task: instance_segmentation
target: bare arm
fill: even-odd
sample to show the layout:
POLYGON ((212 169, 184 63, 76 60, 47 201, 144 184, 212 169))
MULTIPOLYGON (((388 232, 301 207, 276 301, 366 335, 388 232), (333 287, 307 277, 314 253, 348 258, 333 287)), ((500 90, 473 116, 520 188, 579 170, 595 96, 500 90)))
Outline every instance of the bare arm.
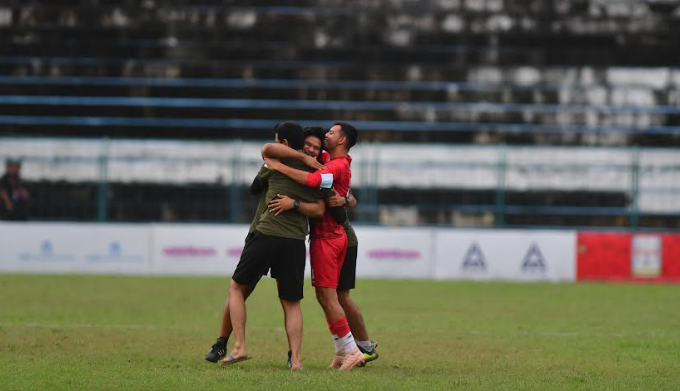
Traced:
POLYGON ((356 207, 356 206, 358 202, 351 192, 348 194, 350 201, 345 206, 352 208, 356 207))
POLYGON ((344 196, 339 195, 337 192, 334 192, 334 195, 326 199, 329 207, 343 207, 343 206, 352 208, 357 205, 357 201, 355 197, 350 192, 348 193, 349 201, 348 203, 344 196))
MULTIPOLYGON (((298 209, 297 207, 298 212, 310 218, 317 219, 323 216, 325 209, 325 203, 320 199, 315 202, 300 202, 298 209)), ((269 202, 269 211, 277 216, 286 211, 293 209, 295 200, 285 195, 277 194, 277 197, 269 202)))
MULTIPOLYGON (((292 168, 282 163, 276 159, 272 159, 266 158, 265 163, 268 168, 273 171, 277 171, 288 177, 292 179, 298 183, 305 186, 307 185, 308 172, 303 171, 292 168)), ((289 149, 291 148, 285 147, 289 149)))
POLYGON ((295 150, 283 144, 275 143, 269 143, 264 145, 261 152, 264 159, 270 158, 283 159, 291 159, 300 160, 310 167, 317 170, 325 167, 314 158, 303 153, 295 150))

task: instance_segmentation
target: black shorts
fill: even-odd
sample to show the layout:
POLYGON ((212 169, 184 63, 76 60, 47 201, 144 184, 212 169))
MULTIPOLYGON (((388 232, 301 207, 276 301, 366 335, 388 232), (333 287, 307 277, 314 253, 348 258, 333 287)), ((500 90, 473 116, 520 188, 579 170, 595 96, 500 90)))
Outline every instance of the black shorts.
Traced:
POLYGON ((349 290, 355 288, 356 274, 356 265, 358 250, 358 246, 352 246, 347 248, 347 250, 343 265, 341 270, 340 277, 338 282, 337 291, 349 290))
POLYGON ((270 276, 277 279, 280 299, 291 301, 300 301, 303 297, 304 278, 306 255, 306 249, 304 240, 286 238, 268 235, 255 231, 247 241, 238 264, 232 278, 235 282, 245 285, 255 284, 261 277, 271 271, 270 276))

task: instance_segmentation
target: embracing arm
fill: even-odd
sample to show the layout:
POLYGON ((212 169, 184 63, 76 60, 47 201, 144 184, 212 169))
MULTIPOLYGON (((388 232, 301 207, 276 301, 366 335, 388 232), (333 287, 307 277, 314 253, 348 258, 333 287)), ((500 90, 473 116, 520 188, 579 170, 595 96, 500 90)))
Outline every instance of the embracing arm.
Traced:
MULTIPOLYGON (((317 175, 304 171, 292 168, 282 163, 277 159, 269 158, 265 158, 265 163, 268 168, 273 171, 277 171, 290 178, 300 184, 308 187, 319 188, 322 184, 321 180, 317 181, 313 180, 317 175)), ((330 180, 332 185, 332 175, 330 175, 330 180)), ((321 178, 323 177, 319 176, 317 177, 321 178)))
MULTIPOLYGON (((325 211, 325 205, 324 200, 320 199, 315 202, 299 202, 298 212, 310 218, 315 219, 321 218, 325 211)), ((294 209, 295 200, 285 195, 277 194, 277 198, 270 201, 268 206, 271 213, 273 213, 277 216, 288 210, 294 209)))
POLYGON ((349 191, 347 197, 343 197, 334 191, 332 196, 327 198, 327 203, 329 207, 347 207, 352 208, 357 205, 357 201, 355 197, 349 191))
POLYGON ((291 159, 300 160, 310 167, 316 170, 324 168, 322 164, 317 161, 317 159, 295 150, 283 144, 277 143, 266 143, 263 147, 261 152, 264 159, 270 158, 281 159, 291 159))
POLYGON ((325 211, 325 203, 320 199, 315 202, 311 203, 305 202, 301 202, 298 211, 302 214, 310 218, 314 219, 318 219, 322 218, 325 211))
POLYGON ((348 207, 352 208, 356 207, 356 206, 358 202, 357 200, 350 191, 350 193, 348 193, 349 201, 346 205, 348 207))

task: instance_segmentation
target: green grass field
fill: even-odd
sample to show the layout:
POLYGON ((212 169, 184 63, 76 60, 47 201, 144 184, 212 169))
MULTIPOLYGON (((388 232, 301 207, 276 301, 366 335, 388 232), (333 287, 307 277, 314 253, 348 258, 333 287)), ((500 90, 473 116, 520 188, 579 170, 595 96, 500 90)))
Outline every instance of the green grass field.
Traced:
POLYGON ((363 311, 372 338, 379 341, 381 358, 365 367, 346 373, 325 369, 333 354, 333 345, 311 287, 306 287, 303 309, 305 320, 303 355, 304 371, 292 374, 285 366, 287 347, 280 308, 271 279, 264 280, 248 302, 247 333, 252 360, 228 368, 202 360, 216 336, 228 279, 224 278, 0 275, 0 389, 89 389, 378 390, 676 390, 680 389, 680 286, 605 284, 535 284, 362 280, 354 296, 363 311))

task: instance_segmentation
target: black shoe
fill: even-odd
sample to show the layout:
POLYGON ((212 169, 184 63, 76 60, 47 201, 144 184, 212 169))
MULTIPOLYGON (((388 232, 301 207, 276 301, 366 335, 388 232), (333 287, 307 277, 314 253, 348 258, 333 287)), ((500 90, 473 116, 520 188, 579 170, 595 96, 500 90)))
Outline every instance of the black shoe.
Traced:
POLYGON ((218 338, 217 342, 213 345, 210 351, 205 355, 205 360, 215 363, 226 356, 226 344, 222 338, 218 338))
POLYGON ((376 360, 379 356, 379 355, 376 348, 377 348, 378 343, 372 340, 371 341, 372 345, 370 350, 367 350, 358 345, 357 346, 363 355, 366 363, 376 360))
POLYGON ((292 368, 292 351, 289 350, 288 353, 288 357, 287 364, 288 368, 292 368))

